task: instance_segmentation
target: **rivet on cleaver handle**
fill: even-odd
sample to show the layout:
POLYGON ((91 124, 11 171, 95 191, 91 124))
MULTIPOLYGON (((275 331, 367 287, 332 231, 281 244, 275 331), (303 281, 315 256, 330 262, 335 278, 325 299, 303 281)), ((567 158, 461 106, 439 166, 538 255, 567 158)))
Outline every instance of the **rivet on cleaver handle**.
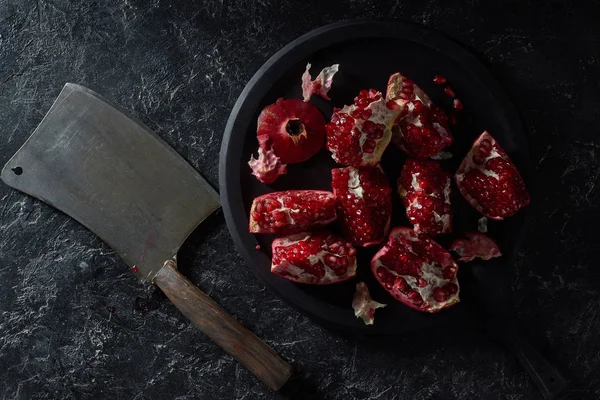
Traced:
POLYGON ((91 230, 115 250, 139 277, 149 282, 156 282, 182 312, 196 325, 270 387, 277 390, 291 375, 292 367, 174 269, 174 260, 180 247, 192 231, 208 216, 220 207, 217 193, 186 161, 147 127, 90 90, 74 84, 67 84, 33 134, 2 170, 1 178, 8 185, 42 200, 69 215, 91 230))

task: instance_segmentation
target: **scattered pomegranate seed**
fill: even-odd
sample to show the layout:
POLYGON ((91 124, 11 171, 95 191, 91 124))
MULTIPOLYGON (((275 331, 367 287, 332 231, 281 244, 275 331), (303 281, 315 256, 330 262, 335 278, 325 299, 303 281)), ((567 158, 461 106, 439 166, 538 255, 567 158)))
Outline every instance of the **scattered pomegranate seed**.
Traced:
POLYGON ((447 85, 444 89, 444 91, 447 95, 452 97, 456 97, 456 93, 455 92, 451 86, 447 85))
POLYGON ((449 122, 451 125, 455 125, 457 121, 456 120, 456 115, 454 113, 450 113, 449 116, 449 122))
POLYGON ((442 84, 446 83, 446 78, 440 75, 435 75, 433 79, 433 82, 436 84, 442 84))
POLYGON ((463 109, 463 105, 461 101, 458 99, 454 99, 453 104, 454 109, 458 110, 456 111, 461 111, 463 109))
POLYGON ((137 265, 136 267, 135 264, 132 268, 132 271, 135 273, 139 272, 138 271, 137 265))
POLYGON ((261 246, 260 245, 256 245, 255 248, 258 252, 259 251, 261 250, 261 246))

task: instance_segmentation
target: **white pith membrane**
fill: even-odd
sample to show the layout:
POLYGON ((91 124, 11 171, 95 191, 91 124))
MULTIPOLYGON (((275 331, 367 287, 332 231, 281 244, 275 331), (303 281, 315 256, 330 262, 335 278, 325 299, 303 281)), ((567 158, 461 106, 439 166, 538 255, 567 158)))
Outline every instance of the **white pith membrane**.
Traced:
POLYGON ((495 242, 485 234, 478 232, 466 232, 465 234, 468 239, 458 239, 453 242, 450 248, 450 251, 454 251, 461 257, 459 261, 469 262, 478 257, 485 261, 496 257, 500 257, 502 254, 499 248, 495 242))
POLYGON ((356 317, 361 318, 366 325, 373 325, 374 321, 374 314, 376 309, 385 307, 386 305, 373 300, 370 295, 368 288, 364 282, 360 282, 356 284, 356 290, 353 298, 352 305, 356 317))
MULTIPOLYGON (((319 252, 316 254, 308 254, 305 259, 313 266, 319 264, 323 267, 324 274, 323 278, 318 279, 312 274, 286 260, 282 260, 278 265, 272 264, 271 271, 279 275, 285 276, 297 282, 304 283, 314 283, 318 281, 319 284, 333 283, 355 275, 357 266, 356 260, 356 256, 348 256, 347 251, 341 256, 328 250, 326 242, 326 238, 323 238, 319 252), (337 275, 328 265, 324 260, 327 255, 331 255, 337 258, 342 258, 346 257, 350 260, 345 274, 341 275, 337 275)), ((303 232, 276 239, 273 243, 273 254, 276 248, 295 246, 303 242, 307 241, 313 237, 310 232, 303 232)), ((304 256, 304 251, 296 248, 291 252, 304 256)))
POLYGON ((323 68, 316 78, 313 81, 309 71, 311 67, 311 63, 308 63, 302 77, 302 88, 304 101, 308 103, 312 94, 316 94, 327 100, 329 99, 327 94, 331 88, 334 76, 339 70, 339 64, 334 64, 328 67, 323 68))
MULTIPOLYGON (((412 230, 408 229, 402 229, 399 231, 394 229, 390 234, 390 238, 388 242, 375 256, 373 260, 373 272, 377 271, 377 268, 382 267, 395 277, 402 277, 407 283, 410 288, 418 293, 427 307, 427 311, 433 312, 449 306, 459 301, 459 296, 460 288, 455 274, 452 280, 443 279, 443 266, 437 262, 432 264, 423 261, 421 264, 421 276, 417 279, 411 275, 402 275, 390 269, 381 262, 381 256, 387 253, 392 246, 399 246, 400 244, 393 239, 402 236, 413 242, 420 240, 412 230), (433 289, 436 287, 442 287, 449 282, 455 283, 458 292, 449 297, 446 301, 440 302, 436 301, 433 296, 433 289), (423 277, 429 284, 422 288, 418 286, 418 279, 423 277)), ((394 285, 390 292, 395 296, 403 298, 410 302, 394 285)), ((454 268, 458 269, 457 265, 453 262, 452 257, 448 254, 447 264, 453 264, 454 268)), ((420 258, 411 246, 403 246, 412 254, 420 258)))

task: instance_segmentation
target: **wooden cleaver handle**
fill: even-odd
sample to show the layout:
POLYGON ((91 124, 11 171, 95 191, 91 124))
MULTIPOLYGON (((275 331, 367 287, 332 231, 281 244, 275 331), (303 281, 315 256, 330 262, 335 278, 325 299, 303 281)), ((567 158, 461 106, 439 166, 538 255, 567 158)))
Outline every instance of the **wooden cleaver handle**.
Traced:
POLYGON ((175 306, 198 328, 229 354, 240 361, 244 366, 272 390, 279 390, 290 377, 293 371, 293 367, 282 359, 275 351, 247 329, 239 322, 181 274, 177 270, 175 261, 167 261, 155 277, 154 283, 164 292, 175 306))

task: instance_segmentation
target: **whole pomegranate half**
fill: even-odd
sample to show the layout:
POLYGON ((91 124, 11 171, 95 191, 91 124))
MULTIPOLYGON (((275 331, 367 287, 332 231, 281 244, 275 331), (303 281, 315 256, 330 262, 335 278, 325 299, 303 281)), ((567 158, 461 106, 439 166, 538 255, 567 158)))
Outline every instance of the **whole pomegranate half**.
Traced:
POLYGON ((252 170, 252 174, 260 181, 266 184, 272 184, 279 176, 287 173, 286 165, 281 163, 280 158, 276 156, 272 149, 266 150, 259 147, 258 152, 258 159, 255 159, 253 154, 248 163, 252 170))
POLYGON ((458 267, 449 253, 440 245, 432 239, 409 228, 399 227, 391 230, 387 244, 375 255, 371 262, 371 268, 377 280, 391 295, 407 306, 419 311, 434 313, 451 306, 459 301, 459 285, 457 279, 458 267))
POLYGON ((363 168, 347 167, 332 170, 332 186, 336 201, 337 210, 344 237, 357 246, 371 246, 382 242, 389 231, 392 207, 391 187, 383 170, 379 166, 372 168, 363 168))
POLYGON ((430 160, 407 159, 397 182, 398 190, 406 210, 407 217, 413 225, 416 232, 434 235, 452 232, 452 218, 450 204, 450 185, 451 181, 450 174, 442 169, 439 162, 430 160))
POLYGON ((353 298, 352 305, 356 318, 361 318, 366 325, 373 325, 374 321, 374 314, 376 309, 386 307, 386 305, 373 300, 370 295, 368 288, 364 282, 360 282, 356 284, 356 290, 353 298))
POLYGON ((462 195, 477 211, 491 219, 500 220, 513 215, 520 209, 530 203, 530 197, 526 187, 516 167, 493 137, 485 130, 476 140, 469 152, 465 157, 455 175, 455 180, 462 195))
POLYGON ((272 263, 271 272, 281 277, 298 283, 317 284, 331 284, 347 280, 355 276, 357 267, 356 258, 356 251, 350 242, 344 240, 327 231, 319 232, 302 232, 275 239, 272 244, 272 263))
POLYGON ((264 108, 258 118, 257 129, 257 136, 260 146, 264 149, 272 148, 276 156, 280 158, 282 163, 291 164, 305 161, 319 151, 324 146, 325 130, 325 119, 319 110, 311 104, 298 99, 285 99, 280 98, 276 102, 264 108))
POLYGON ((392 141, 402 150, 412 157, 419 159, 426 159, 437 155, 443 149, 451 144, 453 140, 448 124, 448 117, 442 109, 436 106, 428 96, 411 80, 400 73, 395 73, 389 77, 386 95, 386 101, 395 102, 401 111, 394 127, 392 141))
POLYGON ((378 164, 384 151, 390 142, 392 134, 391 129, 396 118, 400 111, 395 105, 390 110, 380 92, 371 89, 360 91, 359 95, 354 99, 354 104, 334 111, 330 122, 327 126, 327 142, 326 147, 331 153, 334 160, 340 164, 357 167, 366 166, 374 166, 378 164))
POLYGON ((465 234, 468 239, 458 239, 453 242, 448 250, 455 252, 460 256, 459 261, 468 262, 473 260, 478 257, 484 260, 488 260, 496 257, 500 257, 502 254, 497 244, 485 234, 478 232, 466 232, 465 234))
POLYGON ((251 233, 285 234, 299 232, 328 224, 337 219, 335 198, 332 192, 313 190, 291 190, 287 191, 269 193, 255 198, 251 206, 249 228, 251 233))

